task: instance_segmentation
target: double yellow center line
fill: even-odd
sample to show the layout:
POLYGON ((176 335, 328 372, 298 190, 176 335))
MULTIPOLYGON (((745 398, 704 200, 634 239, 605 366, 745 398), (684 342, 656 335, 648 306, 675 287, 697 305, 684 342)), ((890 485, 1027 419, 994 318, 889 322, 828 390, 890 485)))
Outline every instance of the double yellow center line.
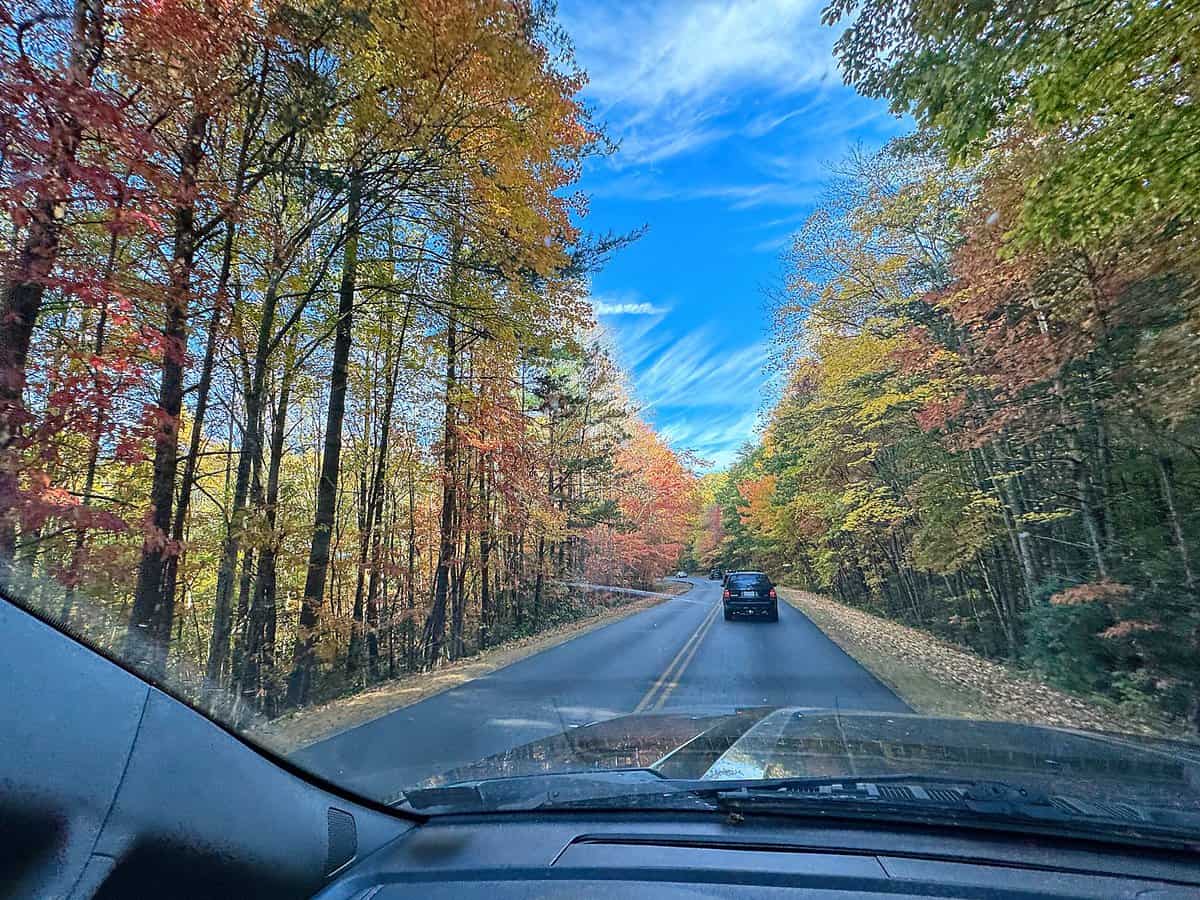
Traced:
POLYGON ((714 604, 709 612, 634 709, 634 713, 640 713, 651 709, 656 710, 661 709, 681 680, 683 675, 716 617, 724 609, 720 602, 714 604))

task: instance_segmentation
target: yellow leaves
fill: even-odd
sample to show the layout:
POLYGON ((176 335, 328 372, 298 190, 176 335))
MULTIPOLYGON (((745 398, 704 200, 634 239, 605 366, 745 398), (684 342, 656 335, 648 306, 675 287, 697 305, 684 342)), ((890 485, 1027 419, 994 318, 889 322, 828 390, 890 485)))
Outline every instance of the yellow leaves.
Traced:
POLYGON ((891 370, 890 356, 900 345, 900 338, 881 338, 866 332, 850 337, 825 332, 817 341, 816 350, 822 363, 821 378, 822 390, 827 394, 835 393, 855 380, 867 375, 891 370))
POLYGON ((922 385, 910 391, 889 391, 878 396, 869 398, 862 406, 858 414, 859 419, 865 426, 878 425, 887 414, 898 408, 911 408, 927 401, 934 393, 929 385, 922 385))
POLYGON ((1078 516, 1078 511, 1068 507, 1062 507, 1057 509, 1042 511, 1027 511, 1020 518, 1021 524, 1025 526, 1042 526, 1074 519, 1078 516))
POLYGON ((852 485, 843 492, 839 500, 845 512, 839 529, 848 532, 869 533, 878 529, 886 530, 903 521, 908 517, 909 511, 892 496, 886 487, 862 483, 852 485))
POLYGON ((950 574, 960 571, 976 560, 979 553, 996 539, 1000 503, 994 495, 963 482, 953 471, 930 472, 921 477, 909 492, 909 498, 915 509, 919 526, 912 539, 911 552, 913 563, 920 568, 940 574, 950 574))

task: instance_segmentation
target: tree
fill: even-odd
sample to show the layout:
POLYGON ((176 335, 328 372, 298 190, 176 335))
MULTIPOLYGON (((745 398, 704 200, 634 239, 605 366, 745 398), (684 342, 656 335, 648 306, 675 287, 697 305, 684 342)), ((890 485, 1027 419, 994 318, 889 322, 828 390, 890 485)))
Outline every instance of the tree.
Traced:
POLYGON ((1014 131, 1038 135, 1040 148, 1019 224, 1025 235, 1043 240, 1086 240, 1134 225, 1167 221, 1196 222, 1200 189, 1194 158, 1200 146, 1200 108, 1195 101, 1200 74, 1193 38, 1200 25, 1200 13, 1192 3, 1127 0, 1120 2, 981 2, 964 11, 956 2, 894 4, 883 0, 835 0, 823 11, 825 23, 849 22, 835 49, 848 82, 867 95, 887 98, 897 113, 912 113, 920 125, 931 129, 955 159, 971 158, 1014 131))

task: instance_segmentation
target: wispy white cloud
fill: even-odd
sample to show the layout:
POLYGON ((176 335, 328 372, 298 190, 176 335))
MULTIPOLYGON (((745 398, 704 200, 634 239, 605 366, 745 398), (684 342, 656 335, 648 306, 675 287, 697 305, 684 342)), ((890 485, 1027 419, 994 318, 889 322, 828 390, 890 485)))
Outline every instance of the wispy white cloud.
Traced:
POLYGON ((639 302, 609 303, 599 302, 594 305, 595 314, 600 315, 657 315, 665 311, 664 309, 645 302, 639 302))
POLYGON ((588 190, 593 196, 632 199, 648 202, 715 199, 724 201, 731 210, 744 210, 761 207, 792 207, 809 205, 820 193, 825 182, 818 178, 794 181, 770 180, 728 183, 691 184, 687 183, 671 184, 647 174, 635 174, 627 176, 618 176, 599 183, 588 190))
POLYGON ((630 375, 632 395, 643 415, 652 420, 667 440, 677 449, 694 451, 711 466, 720 467, 728 464, 741 446, 752 438, 766 376, 767 347, 760 340, 747 344, 735 343, 712 327, 705 327, 679 335, 668 328, 663 315, 609 319, 601 326, 616 355, 630 375))
MULTIPOLYGON (((721 135, 712 122, 738 107, 744 98, 733 95, 749 87, 764 95, 785 97, 838 79, 832 48, 838 32, 820 25, 821 0, 667 0, 657 3, 616 4, 571 0, 560 5, 560 16, 575 41, 577 56, 591 79, 586 93, 594 100, 600 118, 615 128, 628 160, 645 162, 684 152, 721 135)), ((752 126, 761 134, 772 128, 773 113, 767 113, 752 126)))
POLYGON ((728 90, 751 84, 788 92, 824 82, 837 74, 831 51, 837 33, 819 24, 823 0, 672 0, 655 4, 600 4, 587 2, 566 4, 561 8, 579 56, 590 75, 590 90, 605 107, 627 104, 643 118, 667 105, 694 104, 711 98, 723 99, 728 90))
POLYGON ((789 244, 792 238, 792 233, 788 232, 756 243, 752 248, 753 252, 760 253, 774 253, 780 250, 789 244))
POLYGON ((747 137, 758 138, 767 135, 786 124, 815 110, 826 97, 827 89, 822 86, 807 102, 784 111, 772 109, 754 116, 743 126, 742 131, 747 137))
POLYGON ((637 130, 620 141, 620 150, 613 159, 614 167, 620 169, 630 165, 642 165, 654 163, 689 152, 727 137, 731 132, 727 129, 697 127, 679 132, 657 133, 652 130, 637 130))
POLYGON ((714 469, 724 468, 731 464, 744 444, 753 440, 760 423, 760 414, 757 407, 730 410, 698 420, 676 420, 661 427, 661 433, 673 446, 691 449, 714 469))
POLYGON ((673 340, 653 356, 643 368, 634 371, 634 380, 640 396, 652 407, 676 406, 697 408, 744 404, 748 397, 756 397, 762 378, 763 365, 767 357, 767 347, 761 342, 739 347, 731 343, 728 336, 720 336, 706 329, 685 334, 673 340))
POLYGON ((598 316, 647 316, 660 317, 671 310, 668 305, 662 305, 647 301, 636 291, 627 290, 614 293, 594 294, 590 298, 593 311, 598 316))

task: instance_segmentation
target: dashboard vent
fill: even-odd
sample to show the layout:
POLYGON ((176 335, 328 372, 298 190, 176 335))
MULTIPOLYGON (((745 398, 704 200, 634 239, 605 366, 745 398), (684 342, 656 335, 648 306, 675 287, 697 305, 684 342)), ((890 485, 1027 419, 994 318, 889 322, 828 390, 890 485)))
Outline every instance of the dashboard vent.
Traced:
POLYGON ((355 818, 349 813, 335 808, 329 808, 327 813, 328 845, 326 868, 327 875, 332 874, 354 859, 357 852, 357 834, 355 818))

